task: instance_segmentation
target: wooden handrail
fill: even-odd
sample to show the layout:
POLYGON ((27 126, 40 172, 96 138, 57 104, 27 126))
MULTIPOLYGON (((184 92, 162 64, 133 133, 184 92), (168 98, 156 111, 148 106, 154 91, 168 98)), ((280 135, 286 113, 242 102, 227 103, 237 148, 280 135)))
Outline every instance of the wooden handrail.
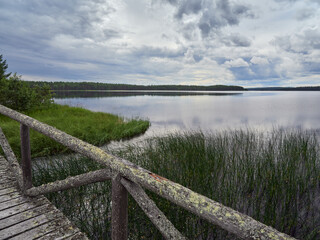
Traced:
POLYGON ((75 176, 69 177, 63 180, 61 180, 46 184, 36 187, 32 187, 26 190, 25 194, 29 196, 36 196, 48 193, 60 191, 69 189, 77 187, 94 183, 99 182, 101 182, 112 179, 112 174, 110 170, 108 169, 100 169, 102 170, 97 170, 75 176))
POLYGON ((295 239, 285 234, 280 232, 275 229, 257 221, 246 215, 234 210, 195 192, 183 186, 142 168, 126 160, 114 156, 97 147, 83 141, 53 127, 38 121, 30 117, 15 111, 4 106, 0 105, 0 113, 9 117, 47 136, 77 152, 82 154, 96 161, 106 167, 135 183, 158 194, 160 196, 178 205, 208 221, 219 226, 228 231, 244 239, 295 239))
POLYGON ((11 148, 7 140, 4 135, 2 130, 0 126, 0 144, 2 148, 11 169, 18 183, 19 188, 23 191, 24 189, 23 175, 22 170, 11 148))
POLYGON ((166 239, 184 240, 186 239, 174 226, 166 217, 160 210, 156 205, 148 196, 145 192, 139 185, 124 178, 122 178, 121 183, 127 190, 135 200, 151 221, 166 239))

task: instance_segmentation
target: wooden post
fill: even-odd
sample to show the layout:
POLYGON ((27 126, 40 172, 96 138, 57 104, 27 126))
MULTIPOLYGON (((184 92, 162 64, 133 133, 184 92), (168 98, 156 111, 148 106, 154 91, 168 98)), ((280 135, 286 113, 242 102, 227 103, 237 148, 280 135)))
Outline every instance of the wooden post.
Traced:
POLYGON ((128 195, 127 191, 123 185, 121 183, 121 175, 117 174, 115 178, 113 178, 112 183, 112 240, 127 240, 128 236, 128 195))
POLYGON ((30 141, 29 132, 29 127, 21 123, 20 127, 21 147, 21 164, 23 175, 24 187, 24 191, 32 187, 32 176, 31 157, 30 141))

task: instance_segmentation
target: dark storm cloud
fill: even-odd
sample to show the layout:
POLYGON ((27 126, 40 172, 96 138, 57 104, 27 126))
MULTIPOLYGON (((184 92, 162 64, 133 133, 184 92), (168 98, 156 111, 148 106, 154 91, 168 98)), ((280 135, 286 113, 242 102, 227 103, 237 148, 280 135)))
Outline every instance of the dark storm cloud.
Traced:
POLYGON ((180 5, 176 14, 176 16, 179 20, 180 19, 183 17, 183 14, 189 15, 190 14, 195 14, 199 13, 202 8, 202 1, 196 0, 187 0, 185 1, 181 1, 180 5))
POLYGON ((79 1, 75 0, 61 1, 41 1, 31 0, 18 2, 13 0, 3 2, 0 11, 2 18, 3 24, 1 28, 9 35, 15 35, 16 31, 24 32, 23 36, 32 36, 36 39, 41 40, 46 39, 50 39, 59 34, 66 34, 74 36, 76 38, 97 38, 102 40, 117 35, 117 34, 114 30, 111 32, 107 29, 99 31, 95 31, 94 24, 99 24, 102 20, 102 17, 111 13, 115 10, 106 5, 104 1, 79 1))
POLYGON ((284 36, 279 36, 274 39, 273 43, 280 48, 285 51, 294 53, 307 54, 311 53, 313 50, 320 49, 320 31, 317 29, 308 29, 299 34, 290 35, 284 36))
POLYGON ((300 10, 296 12, 295 16, 298 21, 302 21, 313 17, 315 14, 315 9, 308 8, 306 9, 300 9, 300 10))
POLYGON ((231 67, 230 69, 235 77, 239 80, 258 80, 262 81, 267 80, 280 78, 281 77, 277 71, 275 71, 276 64, 273 62, 267 65, 263 65, 251 64, 250 66, 244 67, 231 67))
POLYGON ((201 1, 197 0, 185 0, 177 3, 178 9, 176 15, 177 20, 181 20, 184 15, 199 14, 201 13, 201 17, 198 23, 199 28, 203 37, 207 37, 211 31, 215 31, 225 26, 230 25, 235 25, 239 24, 240 18, 243 17, 254 17, 254 14, 248 6, 241 4, 232 3, 228 0, 219 0, 213 1, 205 0, 201 1))
POLYGON ((238 34, 232 34, 230 35, 223 38, 222 37, 222 41, 225 45, 230 46, 243 47, 247 47, 251 46, 251 40, 246 37, 242 35, 238 34))
POLYGON ((178 1, 179 0, 163 0, 161 1, 167 2, 173 5, 177 5, 178 1))
POLYGON ((319 62, 311 62, 307 61, 303 63, 303 66, 306 72, 312 73, 315 74, 320 74, 320 66, 319 62))
POLYGON ((100 27, 104 17, 116 11, 103 1, 92 1, 76 0, 60 1, 56 0, 46 1, 38 1, 34 0, 22 1, 11 0, 1 2, 0 15, 0 33, 1 31, 0 40, 1 51, 11 63, 9 67, 15 72, 18 68, 20 73, 29 74, 36 71, 45 73, 49 76, 55 74, 59 77, 57 72, 64 72, 66 79, 69 75, 72 78, 80 76, 76 73, 72 73, 75 65, 82 66, 83 63, 77 61, 77 58, 82 59, 89 59, 87 54, 80 54, 76 57, 73 49, 79 48, 78 53, 84 49, 82 41, 87 41, 91 38, 94 43, 107 41, 108 39, 120 37, 120 33, 114 29, 100 27), (66 65, 73 64, 72 68, 56 65, 63 61, 67 62, 66 65), (18 63, 28 55, 25 65, 18 63), (48 64, 44 65, 43 62, 51 62, 56 62, 56 64, 48 64), (56 68, 56 73, 52 69, 56 68), (7 51, 12 54, 6 54, 7 51))
POLYGON ((203 58, 203 56, 195 54, 194 53, 193 58, 195 62, 200 62, 203 58))
POLYGON ((299 1, 300 0, 273 0, 276 2, 287 2, 291 3, 299 1))
POLYGON ((133 49, 132 54, 134 56, 138 58, 145 57, 150 57, 169 58, 173 58, 182 57, 184 54, 185 50, 186 49, 182 48, 176 50, 172 50, 167 48, 162 48, 146 46, 144 46, 142 47, 133 49))

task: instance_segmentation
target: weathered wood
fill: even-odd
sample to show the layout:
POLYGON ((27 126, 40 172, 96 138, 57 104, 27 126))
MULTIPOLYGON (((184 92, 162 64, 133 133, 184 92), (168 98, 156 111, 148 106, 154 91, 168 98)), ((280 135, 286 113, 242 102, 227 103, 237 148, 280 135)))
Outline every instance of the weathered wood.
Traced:
POLYGON ((47 206, 49 205, 47 201, 45 200, 41 201, 38 201, 34 203, 26 202, 22 204, 18 205, 2 210, 0 215, 0 219, 3 219, 8 217, 28 210, 33 209, 39 206, 47 205, 47 206))
POLYGON ((22 123, 20 127, 21 147, 21 164, 23 175, 24 187, 24 191, 32 187, 32 174, 31 157, 30 140, 29 131, 29 127, 23 124, 22 123))
POLYGON ((0 190, 1 190, 12 187, 17 187, 14 181, 9 181, 11 182, 6 182, 0 183, 0 190))
POLYGON ((12 187, 7 187, 9 188, 1 189, 0 192, 0 196, 3 195, 15 192, 19 191, 17 189, 12 187))
POLYGON ((118 173, 114 179, 112 179, 112 235, 112 240, 127 240, 128 236, 128 194, 125 188, 121 183, 121 175, 119 174, 118 173))
POLYGON ((32 211, 22 211, 15 215, 11 215, 5 218, 5 220, 0 221, 0 230, 10 227, 19 223, 27 220, 54 210, 53 206, 49 204, 45 204, 47 205, 42 205, 38 207, 32 209, 32 211))
MULTIPOLYGON (((44 218, 42 222, 41 223, 42 218, 39 222, 39 223, 36 228, 32 228, 27 231, 22 233, 14 237, 10 239, 12 240, 17 240, 34 239, 38 239, 38 238, 43 236, 44 237, 49 233, 53 231, 57 231, 62 227, 67 225, 67 222, 65 222, 63 216, 61 216, 58 211, 58 213, 53 211, 49 213, 53 214, 54 219, 48 221, 44 218)), ((35 218, 40 218, 40 216, 39 216, 35 218)))
MULTIPOLYGON (((8 188, 4 188, 8 192, 2 192, 3 195, 0 196, 0 239, 19 239, 23 240, 30 239, 38 239, 39 237, 43 237, 43 239, 56 239, 58 238, 63 239, 73 236, 79 236, 79 239, 87 239, 87 237, 77 228, 72 225, 72 223, 43 196, 31 197, 25 196, 20 192, 18 191, 17 184, 13 182, 8 177, 8 181, 12 185, 8 188), (13 190, 15 186, 17 190, 13 190), (58 236, 57 238, 53 236, 58 236)), ((9 170, 9 163, 0 155, 0 164, 8 175, 13 174, 9 170)), ((8 184, 4 181, 7 179, 2 178, 4 182, 1 184, 8 184)))
POLYGON ((156 205, 148 196, 145 192, 139 185, 124 178, 122 178, 121 181, 122 184, 127 190, 135 200, 151 221, 161 233, 164 238, 173 240, 177 239, 186 239, 174 226, 166 217, 160 210, 156 205))
POLYGON ((91 184, 97 182, 101 182, 107 180, 111 180, 112 178, 112 172, 108 169, 100 169, 102 170, 98 170, 87 173, 72 177, 69 177, 63 180, 57 181, 39 186, 37 187, 33 187, 27 190, 26 190, 25 194, 29 196, 36 196, 42 194, 64 190, 65 190, 84 185, 91 184))
MULTIPOLYGON (((23 196, 18 196, 17 198, 9 200, 9 201, 4 202, 0 203, 0 211, 12 207, 19 205, 23 203, 30 202, 30 201, 33 202, 30 199, 30 198, 23 196)), ((40 197, 35 198, 38 200, 40 200, 40 197)))
POLYGON ((3 195, 0 196, 0 203, 5 202, 18 197, 21 195, 19 192, 14 192, 12 193, 11 193, 3 195))
POLYGON ((139 184, 143 187, 150 190, 210 222, 217 225, 230 232, 242 238, 249 239, 295 239, 289 236, 261 223, 246 215, 225 206, 178 184, 164 178, 124 160, 111 155, 101 149, 94 146, 69 135, 55 128, 40 122, 32 118, 0 105, 0 113, 1 113, 34 129, 75 151, 91 158, 127 178, 139 184))
MULTIPOLYGON (((38 230, 38 226, 40 226, 45 223, 50 222, 51 219, 47 217, 54 214, 54 219, 60 219, 61 217, 61 213, 55 210, 53 211, 45 213, 48 215, 45 215, 43 214, 30 219, 17 224, 7 228, 0 230, 0 235, 3 239, 8 238, 10 238, 14 236, 22 233, 29 230, 34 229, 38 230)), ((26 238, 24 236, 24 239, 34 239, 32 237, 26 238)), ((41 233, 42 228, 39 232, 41 233)))
POLYGON ((37 239, 40 240, 47 240, 64 239, 69 239, 70 237, 79 236, 79 238, 74 238, 77 239, 87 239, 83 233, 79 232, 75 232, 75 230, 73 226, 71 225, 66 225, 62 227, 58 229, 57 229, 53 232, 47 234, 37 239), (86 238, 81 238, 80 236, 84 237, 86 238))
MULTIPOLYGON (((22 170, 11 148, 0 126, 0 144, 7 159, 9 163, 9 165, 16 178, 20 189, 22 190, 23 186, 23 177, 22 170)), ((1 155, 0 158, 3 158, 1 155)))
POLYGON ((63 240, 82 240, 87 239, 83 233, 80 233, 76 234, 72 236, 66 238, 63 240))
MULTIPOLYGON (((0 184, 6 183, 13 182, 15 181, 15 177, 12 176, 2 175, 0 179, 0 184)), ((7 174, 7 173, 8 172, 4 173, 7 174)))

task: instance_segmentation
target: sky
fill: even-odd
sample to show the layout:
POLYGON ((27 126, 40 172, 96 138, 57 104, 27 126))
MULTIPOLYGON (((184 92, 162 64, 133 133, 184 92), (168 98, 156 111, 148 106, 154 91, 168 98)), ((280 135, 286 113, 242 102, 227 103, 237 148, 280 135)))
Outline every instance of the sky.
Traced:
POLYGON ((320 85, 320 0, 136 0, 0 0, 0 52, 7 61, 10 71, 22 75, 23 80, 44 81, 57 81, 121 83, 149 85, 170 84, 205 85, 235 85, 247 87, 290 86, 301 86, 320 85))

